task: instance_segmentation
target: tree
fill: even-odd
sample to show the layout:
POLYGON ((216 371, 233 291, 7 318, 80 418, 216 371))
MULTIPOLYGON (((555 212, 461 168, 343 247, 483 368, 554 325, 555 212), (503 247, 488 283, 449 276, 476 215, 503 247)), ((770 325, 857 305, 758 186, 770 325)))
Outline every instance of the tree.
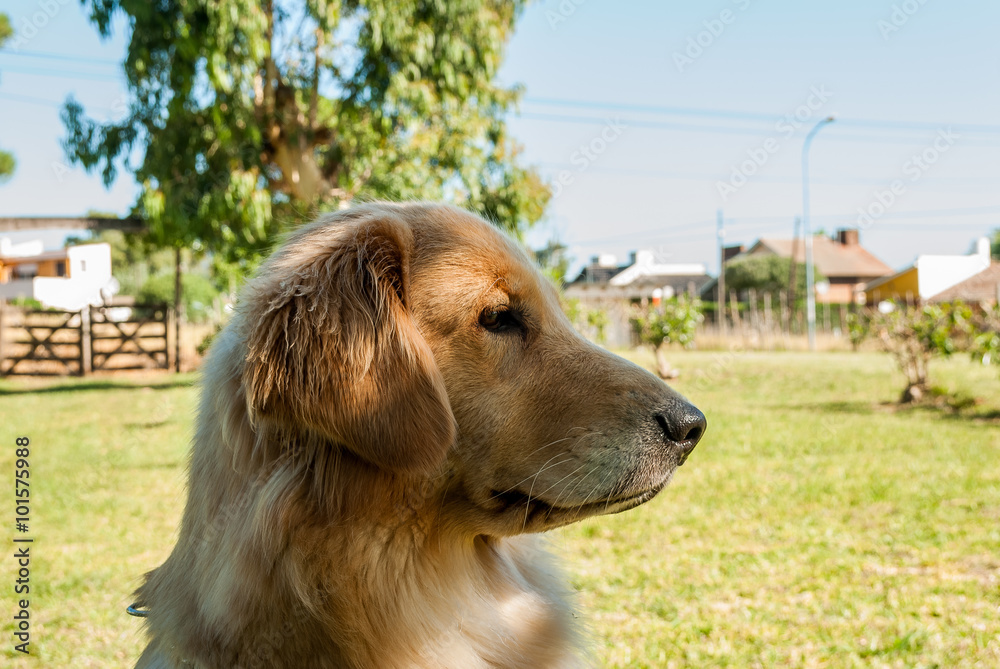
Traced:
POLYGON ((906 378, 907 385, 901 396, 900 403, 918 402, 925 397, 929 388, 928 366, 931 359, 938 356, 947 357, 958 351, 972 349, 972 339, 975 335, 972 310, 962 303, 948 304, 933 304, 908 309, 903 305, 889 303, 893 307, 868 310, 855 317, 850 325, 851 339, 856 345, 868 338, 873 338, 881 349, 891 355, 906 378))
POLYGON ((693 346, 697 328, 704 319, 700 300, 683 294, 655 305, 636 306, 630 321, 641 343, 649 345, 654 349, 657 362, 657 371, 661 378, 674 378, 679 374, 669 363, 666 358, 666 348, 671 343, 677 343, 686 348, 693 346))
MULTIPOLYGON (((0 182, 4 181, 13 173, 16 166, 16 162, 13 156, 9 152, 0 151, 0 182)), ((8 40, 13 33, 8 16, 4 14, 0 14, 0 48, 8 40)))
POLYGON ((100 172, 108 185, 122 166, 133 170, 142 188, 135 212, 148 222, 153 240, 165 246, 211 251, 245 271, 251 269, 285 222, 293 226, 321 210, 341 207, 355 199, 448 199, 473 210, 517 235, 540 218, 550 193, 535 171, 518 165, 519 148, 508 138, 503 117, 519 97, 520 89, 499 87, 494 80, 523 1, 461 0, 454 2, 367 0, 192 0, 166 0, 155 7, 121 0, 89 0, 90 18, 104 39, 110 36, 114 15, 125 14, 132 30, 124 67, 131 97, 123 120, 103 125, 87 118, 81 105, 70 99, 62 112, 68 135, 64 145, 71 159, 100 172))
POLYGON ((993 238, 991 244, 991 254, 992 258, 996 261, 1000 261, 1000 229, 996 229, 993 234, 993 238))
POLYGON ((533 250, 534 258, 544 273, 560 291, 566 282, 567 276, 569 270, 570 260, 566 253, 568 247, 554 238, 548 241, 544 247, 533 250))
MULTIPOLYGON (((725 280, 727 289, 739 293, 753 288, 759 293, 777 293, 788 288, 792 258, 761 254, 750 256, 740 260, 731 261, 726 264, 725 280)), ((795 295, 804 297, 806 293, 806 274, 804 264, 798 263, 796 267, 795 295)), ((825 278, 814 266, 814 282, 820 282, 825 278)))

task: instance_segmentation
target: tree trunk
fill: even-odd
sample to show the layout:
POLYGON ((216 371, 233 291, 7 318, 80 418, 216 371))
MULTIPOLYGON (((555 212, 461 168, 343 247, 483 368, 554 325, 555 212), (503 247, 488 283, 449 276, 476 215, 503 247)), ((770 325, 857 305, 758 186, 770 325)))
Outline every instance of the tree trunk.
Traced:
POLYGON ((919 403, 925 396, 927 391, 926 383, 910 383, 904 391, 900 399, 901 404, 919 403))
POLYGON ((663 379, 673 379, 679 377, 679 371, 671 366, 667 359, 666 352, 666 344, 664 343, 655 349, 656 360, 657 364, 657 374, 663 379))
POLYGON ((178 246, 175 250, 175 271, 174 294, 174 302, 173 306, 174 318, 175 368, 176 373, 181 371, 181 349, 180 338, 182 311, 182 285, 181 281, 182 273, 182 261, 181 250, 178 246))

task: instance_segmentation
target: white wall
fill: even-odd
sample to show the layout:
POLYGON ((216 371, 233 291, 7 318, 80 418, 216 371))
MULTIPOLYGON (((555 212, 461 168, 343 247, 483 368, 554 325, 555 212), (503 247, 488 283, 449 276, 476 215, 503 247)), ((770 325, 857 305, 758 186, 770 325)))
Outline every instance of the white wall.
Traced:
POLYGON ((106 243, 99 243, 68 247, 67 252, 69 263, 69 276, 74 280, 79 280, 91 283, 98 283, 103 286, 111 279, 112 274, 110 246, 106 243))
POLYGON ((984 239, 977 242, 977 252, 966 256, 950 256, 922 255, 917 258, 916 265, 918 272, 918 290, 921 299, 927 299, 977 274, 990 266, 990 254, 989 241, 984 239))
POLYGON ((13 281, 6 284, 0 284, 0 298, 8 299, 16 297, 32 297, 48 307, 73 311, 81 310, 88 305, 102 305, 101 289, 106 287, 112 278, 110 246, 104 243, 68 247, 67 252, 69 277, 37 277, 13 281))

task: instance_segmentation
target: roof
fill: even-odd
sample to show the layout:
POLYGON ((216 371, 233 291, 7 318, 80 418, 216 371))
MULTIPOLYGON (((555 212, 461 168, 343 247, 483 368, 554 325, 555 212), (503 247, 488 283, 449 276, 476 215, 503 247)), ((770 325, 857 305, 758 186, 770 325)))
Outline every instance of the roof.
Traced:
POLYGON ((910 272, 916 271, 916 265, 910 265, 894 273, 880 277, 866 284, 863 289, 864 291, 869 292, 887 283, 905 275, 910 272))
POLYGON ((959 283, 927 299, 928 302, 949 302, 959 300, 976 303, 981 302, 990 302, 998 300, 998 291, 1000 291, 1000 263, 994 263, 990 267, 959 283))
POLYGON ((711 277, 703 273, 701 274, 686 274, 646 275, 629 284, 634 287, 642 287, 646 286, 655 287, 671 286, 676 287, 685 287, 692 282, 697 290, 705 283, 711 280, 711 277))
POLYGON ((48 251, 33 255, 15 256, 0 256, 0 264, 8 265, 23 264, 28 264, 53 260, 68 260, 68 249, 63 249, 48 251))
POLYGON ((611 278, 623 271, 627 266, 620 267, 614 266, 603 266, 591 264, 583 268, 580 273, 570 284, 607 284, 611 278))
MULTIPOLYGON (((821 273, 828 278, 845 277, 874 278, 893 273, 892 268, 885 264, 859 245, 846 245, 822 235, 818 235, 813 237, 813 254, 814 264, 821 273)), ((785 239, 769 239, 761 238, 746 252, 733 259, 747 256, 763 249, 781 257, 791 257, 793 240, 785 239)), ((805 241, 799 241, 795 247, 795 262, 805 262, 805 241)))

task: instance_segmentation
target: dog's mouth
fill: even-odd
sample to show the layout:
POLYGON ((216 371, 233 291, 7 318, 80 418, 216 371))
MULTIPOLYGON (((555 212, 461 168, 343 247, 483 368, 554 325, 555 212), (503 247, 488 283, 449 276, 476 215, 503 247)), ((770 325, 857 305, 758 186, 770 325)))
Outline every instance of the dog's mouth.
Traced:
POLYGON ((665 480, 658 485, 640 492, 613 496, 591 502, 575 505, 562 505, 551 503, 523 492, 517 489, 502 491, 491 491, 490 499, 498 505, 496 512, 504 513, 515 509, 524 513, 529 523, 533 520, 553 520, 560 524, 590 516, 615 514, 632 509, 653 499, 666 485, 669 480, 665 480))

